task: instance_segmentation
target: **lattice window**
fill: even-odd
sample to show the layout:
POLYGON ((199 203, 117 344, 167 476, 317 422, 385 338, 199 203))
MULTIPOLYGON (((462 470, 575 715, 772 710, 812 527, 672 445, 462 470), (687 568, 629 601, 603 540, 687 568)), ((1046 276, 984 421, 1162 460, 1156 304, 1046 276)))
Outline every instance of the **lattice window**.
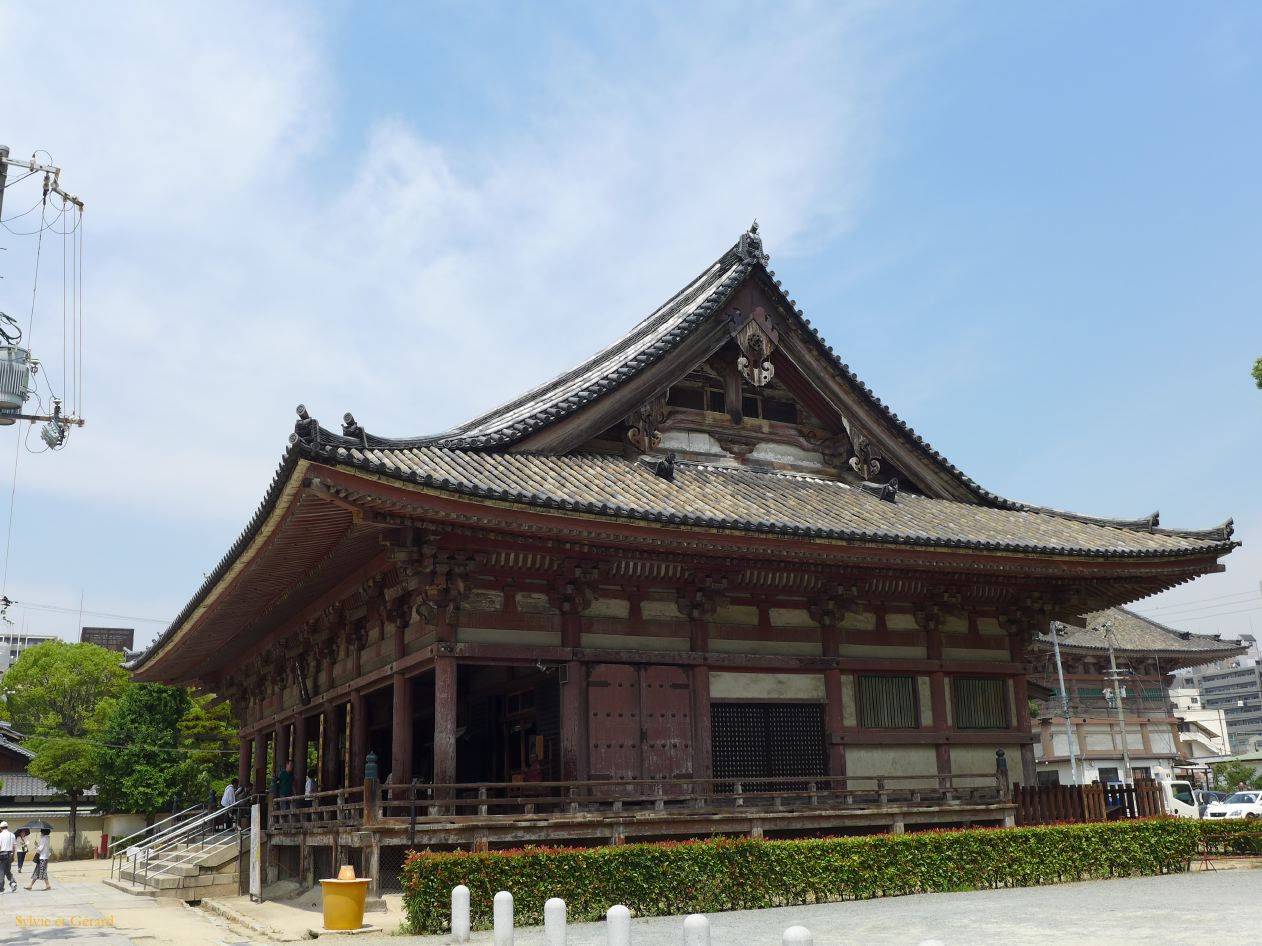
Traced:
POLYGON ((916 680, 911 676, 879 675, 859 675, 858 680, 858 718, 861 727, 883 729, 908 729, 917 728, 919 724, 919 713, 916 680))
POLYGON ((1009 729, 1009 718, 1006 681, 998 678, 955 677, 952 682, 954 705, 954 722, 957 729, 1009 729))

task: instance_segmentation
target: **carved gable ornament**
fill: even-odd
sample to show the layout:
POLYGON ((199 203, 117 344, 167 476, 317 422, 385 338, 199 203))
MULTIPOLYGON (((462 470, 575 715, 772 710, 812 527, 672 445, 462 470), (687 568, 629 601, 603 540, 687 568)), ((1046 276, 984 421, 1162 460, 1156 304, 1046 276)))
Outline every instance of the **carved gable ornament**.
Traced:
POLYGON ((772 320, 763 307, 759 306, 750 313, 744 313, 737 307, 728 312, 729 329, 741 352, 736 365, 743 377, 756 387, 762 387, 770 381, 774 374, 774 367, 770 360, 772 353, 779 344, 779 333, 772 320))
POLYGON ((660 425, 666 420, 667 414, 666 395, 663 393, 647 401, 626 417, 625 422, 627 426, 626 436, 629 442, 640 451, 646 453, 658 447, 661 440, 660 425))

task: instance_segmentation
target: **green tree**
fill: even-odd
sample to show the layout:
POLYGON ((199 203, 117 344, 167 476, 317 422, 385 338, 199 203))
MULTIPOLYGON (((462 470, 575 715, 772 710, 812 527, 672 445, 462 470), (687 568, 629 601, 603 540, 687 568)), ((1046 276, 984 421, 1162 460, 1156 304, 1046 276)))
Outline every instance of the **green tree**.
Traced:
POLYGON ((1242 782, 1249 788, 1262 788, 1262 777, 1257 774, 1252 766, 1241 762, 1220 762, 1212 765, 1216 781, 1221 790, 1234 791, 1237 785, 1242 782))
POLYGON ((1255 360, 1252 370, 1252 374, 1256 385, 1259 389, 1262 389, 1262 357, 1255 360))
POLYGON ((117 702, 102 731, 98 767, 98 802, 102 808, 144 814, 151 823, 155 814, 177 798, 187 802, 203 799, 211 792, 222 788, 226 772, 234 766, 235 727, 227 705, 212 706, 213 697, 192 698, 186 689, 146 683, 133 685, 117 702))
POLYGON ((0 681, 4 699, 16 729, 27 734, 26 746, 35 754, 27 770, 68 796, 70 803, 70 835, 67 848, 73 853, 77 840, 77 810, 84 793, 95 785, 97 772, 95 738, 114 703, 130 684, 118 654, 92 644, 51 641, 24 651, 0 681))

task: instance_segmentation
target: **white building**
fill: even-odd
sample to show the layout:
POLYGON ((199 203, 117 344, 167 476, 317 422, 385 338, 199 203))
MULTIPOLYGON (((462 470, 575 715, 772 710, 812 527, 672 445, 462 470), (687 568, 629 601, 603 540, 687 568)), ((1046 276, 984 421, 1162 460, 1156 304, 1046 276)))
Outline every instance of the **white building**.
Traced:
POLYGON ((1173 687, 1168 691, 1175 715, 1179 722, 1179 738, 1183 748, 1183 758, 1193 763, 1209 759, 1217 760, 1230 752, 1226 714, 1222 708, 1209 708, 1202 705, 1200 690, 1192 687, 1173 687))
POLYGON ((7 671, 10 666, 16 662, 21 653, 25 650, 46 642, 59 639, 54 635, 32 634, 10 630, 0 632, 0 675, 7 671))

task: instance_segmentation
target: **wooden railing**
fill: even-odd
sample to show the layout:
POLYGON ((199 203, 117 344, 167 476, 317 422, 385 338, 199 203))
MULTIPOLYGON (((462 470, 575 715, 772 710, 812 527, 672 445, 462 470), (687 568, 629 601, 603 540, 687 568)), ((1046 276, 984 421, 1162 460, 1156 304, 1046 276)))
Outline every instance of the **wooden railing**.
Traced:
POLYGON ((397 824, 501 817, 614 815, 627 811, 684 815, 696 811, 783 810, 828 809, 923 803, 940 804, 997 802, 1008 799, 1006 773, 973 774, 724 779, 706 779, 430 784, 378 784, 274 801, 268 825, 274 830, 285 831, 381 822, 397 824))
POLYGON ((365 791, 363 785, 303 795, 272 798, 268 813, 268 828, 273 831, 297 830, 303 826, 333 828, 360 825, 364 823, 364 801, 365 791))
POLYGON ((1052 785, 1032 786, 1017 784, 1013 786, 1013 800, 1017 807, 1016 820, 1017 825, 1033 825, 1063 822, 1089 822, 1157 816, 1166 814, 1161 786, 1155 782, 1140 781, 1133 785, 1052 785))

